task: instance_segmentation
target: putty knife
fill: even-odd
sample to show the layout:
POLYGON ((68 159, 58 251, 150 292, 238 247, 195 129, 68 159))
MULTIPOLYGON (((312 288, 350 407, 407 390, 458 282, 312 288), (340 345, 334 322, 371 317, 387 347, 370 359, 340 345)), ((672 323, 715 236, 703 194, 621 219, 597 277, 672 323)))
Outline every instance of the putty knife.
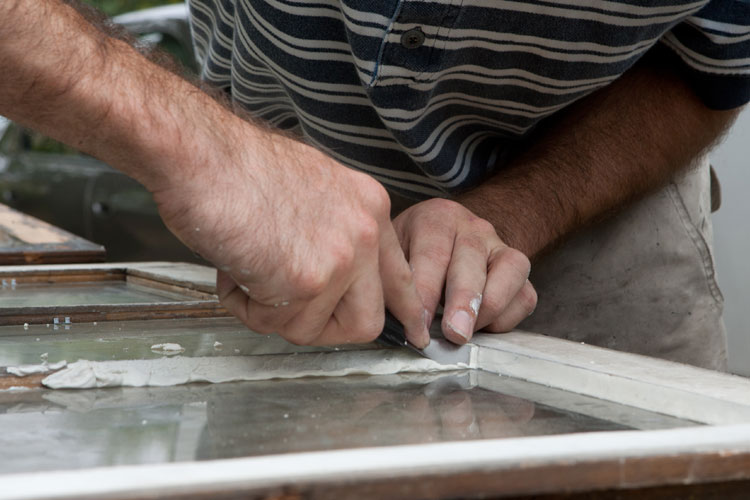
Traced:
POLYGON ((454 364, 463 363, 469 365, 470 363, 471 348, 467 345, 457 345, 443 338, 432 338, 430 344, 424 349, 420 349, 413 345, 406 339, 404 327, 390 312, 386 311, 385 318, 385 323, 383 331, 376 340, 380 344, 391 346, 404 347, 422 356, 433 360, 442 364, 454 364))

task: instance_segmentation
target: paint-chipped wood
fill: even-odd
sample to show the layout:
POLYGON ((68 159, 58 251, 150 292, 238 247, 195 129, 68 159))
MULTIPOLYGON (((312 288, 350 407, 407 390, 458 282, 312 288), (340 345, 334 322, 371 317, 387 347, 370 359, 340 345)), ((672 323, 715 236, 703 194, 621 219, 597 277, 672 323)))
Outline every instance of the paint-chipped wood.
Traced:
POLYGON ((8 390, 15 387, 19 387, 31 389, 38 388, 42 388, 41 381, 52 372, 41 374, 34 374, 20 377, 14 375, 8 374, 5 368, 0 368, 0 391, 8 390))
POLYGON ((153 498, 176 499, 233 498, 369 499, 539 498, 596 498, 597 492, 611 492, 614 498, 640 491, 650 495, 644 498, 738 498, 750 479, 749 426, 735 426, 730 428, 700 428, 645 432, 591 433, 575 435, 390 447, 294 454, 209 461, 57 472, 48 475, 56 481, 56 489, 47 495, 43 484, 38 484, 44 473, 10 475, 0 479, 9 498, 20 500, 35 498, 88 498, 105 497, 111 499, 153 498), (659 496, 660 492, 681 494, 677 496, 659 496))
POLYGON ((750 421, 750 379, 640 355, 618 352, 603 348, 526 332, 514 332, 503 335, 477 335, 471 340, 479 347, 479 364, 484 371, 529 381, 600 399, 614 401, 646 410, 710 424, 729 424, 750 421))
POLYGON ((60 263, 101 262, 105 260, 105 248, 101 246, 35 218, 22 213, 0 204, 0 265, 27 264, 45 264, 60 263))
POLYGON ((0 296, 0 325, 45 324, 67 317, 74 322, 115 321, 153 319, 223 317, 229 315, 214 293, 215 270, 191 264, 155 262, 151 263, 81 264, 26 266, 8 266, 0 268, 0 279, 5 285, 0 294, 13 294, 14 286, 33 285, 41 286, 48 285, 60 286, 90 283, 129 283, 136 286, 177 295, 181 300, 154 300, 139 303, 121 304, 39 305, 4 307, 0 296))

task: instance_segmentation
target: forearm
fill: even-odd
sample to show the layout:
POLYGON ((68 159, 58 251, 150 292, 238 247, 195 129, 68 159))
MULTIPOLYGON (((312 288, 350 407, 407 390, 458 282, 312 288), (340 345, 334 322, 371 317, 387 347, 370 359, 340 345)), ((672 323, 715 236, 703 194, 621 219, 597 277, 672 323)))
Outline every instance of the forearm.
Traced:
POLYGON ((126 43, 107 36, 85 20, 73 9, 57 0, 6 0, 0 3, 0 67, 4 76, 0 81, 0 113, 93 155, 136 178, 152 190, 158 190, 170 177, 191 175, 189 165, 202 165, 201 157, 221 150, 233 127, 248 127, 245 123, 190 83, 145 59, 126 43))
POLYGON ((461 196, 458 201, 478 215, 490 221, 506 243, 533 258, 578 229, 604 217, 623 205, 666 184, 675 173, 688 165, 715 143, 736 117, 737 111, 720 112, 708 110, 670 69, 646 59, 612 85, 579 102, 533 137, 528 148, 507 167, 482 186, 461 196))

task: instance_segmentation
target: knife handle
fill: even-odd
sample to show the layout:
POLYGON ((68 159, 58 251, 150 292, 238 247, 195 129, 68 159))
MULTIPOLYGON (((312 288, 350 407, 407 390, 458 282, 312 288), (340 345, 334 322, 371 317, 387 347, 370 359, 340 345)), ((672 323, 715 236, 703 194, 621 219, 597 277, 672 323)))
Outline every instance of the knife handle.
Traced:
POLYGON ((408 345, 403 325, 387 310, 385 312, 385 321, 382 333, 377 337, 376 342, 383 345, 403 347, 408 345))

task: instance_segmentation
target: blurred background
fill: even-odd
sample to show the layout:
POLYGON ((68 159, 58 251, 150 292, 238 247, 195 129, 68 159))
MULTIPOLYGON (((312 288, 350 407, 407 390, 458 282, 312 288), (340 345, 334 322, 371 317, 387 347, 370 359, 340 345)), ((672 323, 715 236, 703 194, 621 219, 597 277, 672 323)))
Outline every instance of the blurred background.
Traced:
POLYGON ((713 216, 715 244, 715 256, 718 278, 725 300, 725 321, 728 333, 730 371, 750 377, 750 322, 745 314, 749 305, 750 291, 750 225, 748 221, 750 213, 750 108, 746 107, 724 142, 711 155, 711 161, 717 173, 722 189, 722 206, 713 216))
POLYGON ((183 3, 183 0, 82 0, 86 3, 94 6, 98 8, 108 15, 112 16, 131 11, 138 10, 161 5, 183 3))

